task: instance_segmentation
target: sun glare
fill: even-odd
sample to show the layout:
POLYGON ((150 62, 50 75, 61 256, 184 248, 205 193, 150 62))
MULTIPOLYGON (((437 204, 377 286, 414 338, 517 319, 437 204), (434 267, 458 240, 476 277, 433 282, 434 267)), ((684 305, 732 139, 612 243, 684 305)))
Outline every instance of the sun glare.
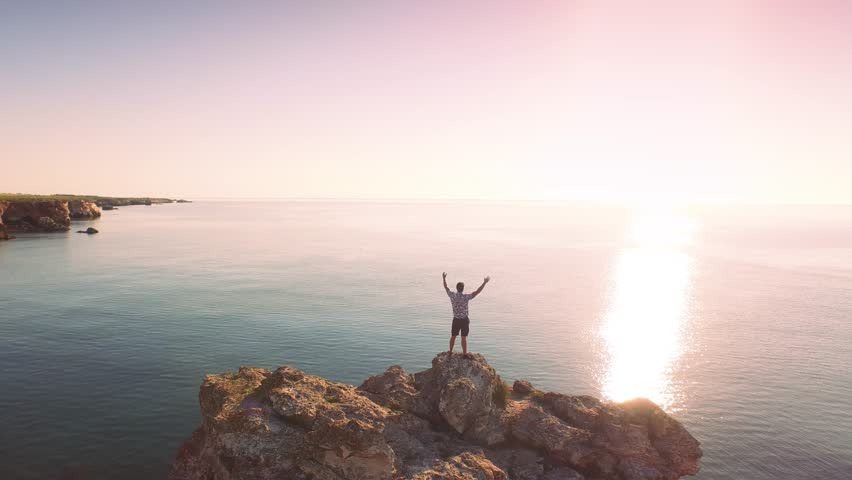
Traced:
POLYGON ((638 397, 646 397, 666 408, 672 408, 676 395, 671 386, 671 367, 682 351, 682 333, 691 266, 690 256, 677 247, 688 244, 695 226, 683 218, 668 212, 645 212, 638 216, 629 234, 631 245, 623 250, 618 258, 613 272, 610 304, 600 334, 605 346, 608 367, 601 381, 603 395, 615 401, 622 401, 638 397))

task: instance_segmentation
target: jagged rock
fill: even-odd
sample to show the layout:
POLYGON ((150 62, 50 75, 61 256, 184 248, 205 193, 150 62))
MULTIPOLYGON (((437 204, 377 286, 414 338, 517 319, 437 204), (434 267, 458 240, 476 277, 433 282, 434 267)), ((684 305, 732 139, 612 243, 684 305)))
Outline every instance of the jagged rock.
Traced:
POLYGON ((398 365, 366 380, 358 389, 307 374, 289 366, 273 371, 243 367, 237 374, 207 375, 201 388, 199 399, 204 422, 179 451, 169 478, 214 480, 287 478, 301 480, 469 479, 574 480, 587 477, 604 480, 673 479, 697 473, 701 451, 697 442, 681 425, 648 400, 639 399, 619 404, 602 402, 592 397, 546 393, 531 389, 525 396, 496 403, 492 397, 502 380, 481 355, 464 356, 441 354, 433 359, 432 368, 411 376, 398 365))
POLYGON ((474 443, 490 447, 501 445, 509 440, 510 424, 516 404, 509 403, 505 409, 494 408, 488 415, 479 417, 464 433, 464 438, 474 443))
POLYGON ((698 448, 698 443, 681 424, 668 415, 658 406, 646 398, 639 398, 618 404, 612 405, 604 410, 604 422, 608 428, 596 430, 601 433, 595 437, 595 444, 604 444, 611 452, 624 454, 620 461, 619 468, 625 478, 652 478, 657 475, 661 478, 678 478, 685 475, 695 475, 699 470, 700 455, 694 454, 698 448))
POLYGON ((513 392, 524 395, 525 394, 529 394, 535 390, 529 381, 524 379, 520 379, 515 381, 512 388, 513 392))
POLYGON ((78 230, 77 233, 94 234, 98 233, 100 232, 96 229, 92 227, 90 227, 85 230, 78 230))
POLYGON ((437 467, 424 472, 414 477, 415 480, 504 480, 508 478, 506 473, 480 454, 476 454, 465 452, 448 460, 437 467))
POLYGON ((592 429, 599 421, 600 412, 604 410, 605 405, 599 400, 590 396, 572 396, 551 392, 541 394, 537 397, 537 401, 548 408, 556 416, 573 425, 586 429, 592 429))
POLYGON ((537 480, 544 474, 544 458, 534 450, 518 448, 496 451, 491 456, 491 460, 502 469, 507 472, 510 478, 514 480, 537 480))
POLYGON ((382 405, 388 406, 393 409, 398 409, 407 410, 416 393, 413 376, 407 373, 399 365, 394 365, 382 374, 370 377, 359 387, 361 393, 376 402, 382 405))
POLYGON ((485 420, 492 413, 494 391, 500 379, 494 370, 480 353, 466 356, 454 355, 444 352, 433 358, 431 369, 415 374, 415 386, 417 394, 412 405, 413 413, 433 419, 441 419, 458 433, 463 433, 474 423, 485 420))
POLYGON ((591 436, 590 432, 574 427, 546 411, 538 405, 530 404, 526 402, 517 402, 520 404, 511 422, 511 436, 522 443, 544 451, 549 455, 562 463, 586 469, 594 468, 608 474, 612 469, 610 460, 607 452, 594 450, 590 444, 591 436))

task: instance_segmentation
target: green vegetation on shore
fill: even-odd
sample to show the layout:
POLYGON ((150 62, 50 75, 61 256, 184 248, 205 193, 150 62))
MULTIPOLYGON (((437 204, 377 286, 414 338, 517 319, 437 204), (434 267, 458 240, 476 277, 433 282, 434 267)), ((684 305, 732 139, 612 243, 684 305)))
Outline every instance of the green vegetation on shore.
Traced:
POLYGON ((188 203, 188 200, 151 197, 113 197, 90 195, 56 194, 48 195, 0 193, 0 201, 64 201, 81 200, 93 202, 100 206, 107 205, 117 206, 136 205, 146 205, 168 203, 188 203))

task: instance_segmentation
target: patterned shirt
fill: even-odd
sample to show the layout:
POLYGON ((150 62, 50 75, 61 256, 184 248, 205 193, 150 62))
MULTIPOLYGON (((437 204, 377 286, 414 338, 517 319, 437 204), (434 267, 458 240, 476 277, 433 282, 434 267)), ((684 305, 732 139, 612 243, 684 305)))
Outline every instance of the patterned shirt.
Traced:
POLYGON ((472 294, 467 294, 449 291, 447 291, 451 301, 454 318, 468 318, 468 303, 473 298, 472 294))

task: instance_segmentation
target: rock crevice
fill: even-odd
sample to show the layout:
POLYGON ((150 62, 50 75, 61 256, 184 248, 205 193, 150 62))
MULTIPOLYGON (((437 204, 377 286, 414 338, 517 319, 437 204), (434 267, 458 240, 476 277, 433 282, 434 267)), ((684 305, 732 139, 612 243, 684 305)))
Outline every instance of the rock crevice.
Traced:
POLYGON ((614 404, 586 396, 571 396, 537 390, 526 381, 509 388, 481 355, 462 356, 443 353, 434 358, 430 369, 411 375, 398 366, 370 378, 358 387, 337 383, 285 366, 274 371, 244 367, 239 372, 206 376, 198 396, 204 421, 180 449, 170 473, 170 479, 270 479, 274 478, 331 480, 450 479, 502 479, 537 480, 578 479, 675 479, 698 472, 701 453, 699 444, 682 425, 645 398, 614 404))

